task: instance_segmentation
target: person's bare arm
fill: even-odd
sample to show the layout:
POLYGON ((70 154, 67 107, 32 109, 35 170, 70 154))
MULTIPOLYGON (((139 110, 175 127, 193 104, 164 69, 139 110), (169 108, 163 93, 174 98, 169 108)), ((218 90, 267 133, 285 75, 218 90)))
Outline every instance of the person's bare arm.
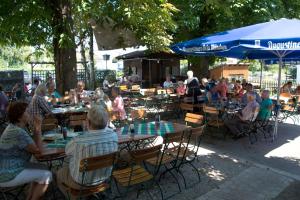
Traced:
POLYGON ((27 151, 32 154, 39 154, 40 153, 40 149, 38 148, 36 144, 33 143, 33 144, 26 145, 28 146, 24 149, 27 151))

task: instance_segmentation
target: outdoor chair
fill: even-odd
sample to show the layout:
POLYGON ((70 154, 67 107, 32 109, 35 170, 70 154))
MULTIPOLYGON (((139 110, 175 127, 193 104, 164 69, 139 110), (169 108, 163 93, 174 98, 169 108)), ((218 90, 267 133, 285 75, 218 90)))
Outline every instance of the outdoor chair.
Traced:
POLYGON ((124 91, 128 90, 128 89, 127 85, 120 85, 119 87, 120 91, 124 91))
POLYGON ((190 125, 194 127, 195 126, 201 126, 203 124, 204 120, 204 119, 203 115, 196 114, 192 113, 186 113, 185 119, 186 125, 190 125))
POLYGON ((44 118, 42 122, 42 128, 41 126, 42 133, 54 130, 58 128, 58 120, 53 116, 48 116, 44 118))
MULTIPOLYGON (((206 126, 212 128, 214 128, 212 129, 218 131, 222 130, 221 129, 219 129, 224 127, 224 122, 221 118, 220 115, 220 111, 215 107, 204 105, 203 108, 204 115, 205 121, 206 126)), ((225 132, 224 130, 223 133, 224 138, 226 137, 225 132)))
POLYGON ((102 182, 96 183, 94 183, 90 186, 86 186, 84 185, 87 174, 97 170, 100 170, 106 168, 113 167, 116 161, 118 154, 117 152, 113 152, 105 155, 98 156, 87 158, 82 159, 80 162, 79 172, 82 173, 82 180, 81 184, 79 184, 74 181, 72 183, 68 182, 67 181, 62 183, 62 186, 66 188, 68 194, 80 199, 83 197, 93 196, 99 198, 100 196, 99 194, 104 192, 108 190, 111 186, 110 181, 107 180, 102 182))
POLYGON ((193 104, 185 103, 180 103, 180 108, 182 113, 184 114, 188 112, 193 112, 194 109, 193 104))
POLYGON ((122 169, 118 170, 114 170, 112 175, 117 187, 118 192, 121 194, 119 186, 126 188, 126 193, 124 194, 125 196, 128 192, 130 187, 137 186, 138 188, 137 194, 137 198, 138 198, 140 191, 145 190, 151 198, 151 196, 148 185, 147 187, 145 183, 152 183, 150 186, 154 183, 154 184, 158 186, 162 198, 163 200, 163 194, 160 186, 156 180, 154 178, 153 174, 150 173, 147 169, 143 167, 143 162, 148 159, 154 159, 156 164, 157 162, 158 164, 158 156, 162 147, 162 145, 152 147, 144 149, 136 150, 134 150, 129 152, 132 158, 129 164, 129 167, 122 169))
POLYGON ((288 119, 291 119, 295 125, 298 121, 299 123, 298 114, 298 103, 296 99, 292 99, 292 101, 286 104, 282 104, 281 113, 282 114, 279 118, 280 122, 282 122, 288 119))
POLYGON ((139 91, 140 89, 140 85, 132 85, 131 90, 134 91, 139 91))
MULTIPOLYGON (((202 137, 204 133, 205 125, 203 125, 195 128, 191 128, 184 136, 181 149, 179 154, 178 155, 179 161, 178 166, 178 170, 183 167, 187 165, 191 166, 192 167, 198 178, 198 182, 195 183, 197 183, 201 181, 201 177, 199 171, 195 165, 192 163, 197 159, 198 161, 198 152, 202 138, 202 137)), ((187 186, 185 183, 185 188, 187 188, 187 186)), ((174 154, 173 152, 173 156, 177 156, 174 154)))
POLYGON ((179 173, 180 175, 183 179, 185 182, 185 178, 183 176, 182 172, 177 170, 177 169, 179 162, 179 155, 181 151, 182 142, 184 134, 184 132, 178 132, 174 133, 168 133, 164 135, 163 140, 163 149, 160 151, 159 156, 158 162, 156 162, 156 160, 152 158, 145 161, 145 163, 151 166, 154 166, 155 170, 154 174, 159 177, 159 181, 168 173, 173 177, 177 184, 180 193, 181 191, 181 187, 178 178, 175 174, 174 172, 179 173), (162 169, 163 167, 162 172, 161 171, 161 167, 162 169))
POLYGON ((272 136, 272 132, 273 130, 274 124, 270 117, 267 118, 263 119, 259 119, 255 120, 256 124, 257 131, 261 132, 263 134, 265 141, 268 137, 267 136, 267 133, 270 138, 272 136))
POLYGON ((147 114, 145 109, 132 109, 130 112, 130 117, 132 121, 132 122, 138 120, 140 120, 145 121, 147 114))
POLYGON ((145 89, 144 92, 144 96, 153 96, 155 94, 156 88, 148 88, 150 89, 145 89))
POLYGON ((167 89, 157 89, 157 94, 159 95, 163 94, 167 94, 167 89))
POLYGON ((7 200, 17 200, 21 199, 18 197, 23 193, 26 186, 26 184, 23 185, 14 187, 4 188, 0 188, 0 199, 7 200))
POLYGON ((84 129, 85 124, 86 126, 86 114, 72 114, 71 116, 70 114, 69 121, 69 126, 70 128, 74 128, 74 132, 81 131, 85 130, 84 129))
POLYGON ((254 141, 255 140, 256 141, 258 140, 257 136, 258 130, 258 125, 259 125, 258 121, 257 116, 259 112, 259 107, 257 107, 253 114, 251 118, 251 120, 244 122, 244 128, 241 132, 242 135, 248 136, 250 144, 254 144, 254 141), (254 139, 253 141, 253 137, 254 139))

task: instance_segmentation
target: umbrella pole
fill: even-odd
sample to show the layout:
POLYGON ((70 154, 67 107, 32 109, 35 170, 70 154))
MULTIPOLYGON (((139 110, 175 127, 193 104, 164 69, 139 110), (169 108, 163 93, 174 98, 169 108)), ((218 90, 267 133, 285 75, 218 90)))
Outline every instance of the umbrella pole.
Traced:
POLYGON ((278 78, 277 93, 277 97, 276 114, 275 123, 273 137, 273 142, 275 139, 276 136, 277 138, 278 124, 278 118, 280 114, 280 104, 279 100, 280 96, 281 78, 281 71, 283 63, 282 62, 282 58, 280 55, 279 60, 279 67, 278 78))
POLYGON ((262 90, 262 78, 263 64, 264 63, 261 59, 260 62, 261 66, 260 77, 260 90, 262 90))

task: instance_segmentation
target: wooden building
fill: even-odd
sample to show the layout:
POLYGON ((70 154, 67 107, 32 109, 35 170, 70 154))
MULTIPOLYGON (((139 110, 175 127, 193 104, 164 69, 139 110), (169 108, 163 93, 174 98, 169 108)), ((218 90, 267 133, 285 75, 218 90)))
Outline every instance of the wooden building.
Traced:
POLYGON ((116 57, 118 59, 123 59, 124 69, 125 75, 138 75, 140 78, 144 87, 150 87, 154 85, 161 84, 165 81, 167 75, 174 76, 180 76, 180 62, 181 56, 171 53, 164 52, 154 53, 150 53, 150 54, 145 51, 136 51, 116 57))
POLYGON ((247 80, 249 75, 249 69, 248 71, 249 64, 223 64, 225 65, 221 65, 210 70, 210 78, 217 79, 223 78, 221 77, 232 79, 230 78, 235 78, 240 80, 245 79, 247 80))

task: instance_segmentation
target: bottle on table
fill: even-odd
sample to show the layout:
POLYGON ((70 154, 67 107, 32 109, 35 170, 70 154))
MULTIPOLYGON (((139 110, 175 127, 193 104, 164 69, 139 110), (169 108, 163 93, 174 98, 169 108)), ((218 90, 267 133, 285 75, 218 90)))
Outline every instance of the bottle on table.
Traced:
POLYGON ((64 140, 68 139, 67 138, 67 128, 65 127, 63 127, 62 132, 64 140))
POLYGON ((130 136, 133 137, 135 132, 134 125, 135 124, 130 124, 129 126, 130 136))

